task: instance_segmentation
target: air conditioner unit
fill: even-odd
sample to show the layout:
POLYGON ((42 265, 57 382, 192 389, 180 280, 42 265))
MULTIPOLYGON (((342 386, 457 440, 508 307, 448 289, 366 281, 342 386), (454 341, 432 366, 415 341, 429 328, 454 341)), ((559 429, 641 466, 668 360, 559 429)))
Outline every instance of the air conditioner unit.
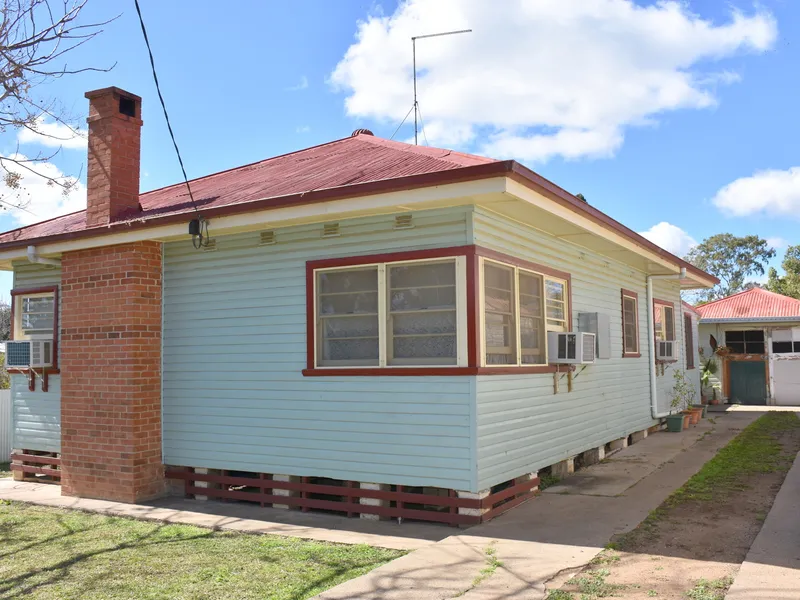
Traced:
POLYGON ((671 340, 656 340, 656 360, 675 360, 675 342, 671 340))
POLYGON ((7 368, 39 368, 52 366, 53 360, 53 340, 31 340, 29 341, 10 341, 6 342, 6 349, 5 364, 7 368))
POLYGON ((596 359, 596 334, 586 332, 548 332, 548 342, 549 362, 555 364, 593 364, 596 359))

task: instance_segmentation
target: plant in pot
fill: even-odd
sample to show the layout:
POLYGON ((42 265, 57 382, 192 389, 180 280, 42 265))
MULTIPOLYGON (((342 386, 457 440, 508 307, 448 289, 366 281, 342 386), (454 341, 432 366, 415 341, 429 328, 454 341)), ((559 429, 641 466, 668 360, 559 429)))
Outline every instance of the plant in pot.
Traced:
POLYGON ((683 370, 676 369, 673 374, 675 382, 671 395, 670 409, 671 414, 667 416, 667 430, 671 432, 679 432, 687 427, 691 418, 691 413, 685 412, 690 403, 694 400, 696 393, 692 384, 686 380, 683 370))

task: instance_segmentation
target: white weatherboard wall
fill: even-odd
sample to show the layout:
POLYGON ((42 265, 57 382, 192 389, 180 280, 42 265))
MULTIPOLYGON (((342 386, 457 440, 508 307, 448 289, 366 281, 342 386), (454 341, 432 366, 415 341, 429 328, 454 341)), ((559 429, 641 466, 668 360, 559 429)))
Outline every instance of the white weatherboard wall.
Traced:
MULTIPOLYGON (((571 273, 573 329, 577 328, 578 312, 604 312, 610 316, 612 359, 601 360, 578 373, 572 393, 568 393, 566 375, 561 381, 561 394, 553 394, 553 374, 523 375, 490 375, 477 377, 477 429, 478 489, 484 489, 527 472, 531 472, 655 424, 651 417, 648 360, 649 352, 645 280, 645 274, 628 266, 479 208, 473 218, 474 241, 478 245, 571 273), (638 292, 640 358, 622 358, 621 287, 638 292)), ((680 299, 677 283, 658 279, 654 284, 654 297, 675 303, 676 340, 683 340, 683 323, 680 317, 680 299)), ((664 375, 658 375, 658 403, 661 411, 669 410, 673 366, 668 366, 664 375)))
POLYGON ((196 251, 189 242, 169 243, 164 246, 163 439, 165 464, 409 485, 427 485, 464 490, 475 489, 475 461, 470 448, 474 429, 474 377, 304 377, 301 372, 306 366, 306 315, 305 264, 307 260, 468 244, 469 208, 458 208, 414 213, 414 229, 395 230, 393 215, 340 222, 340 237, 321 238, 322 224, 276 230, 275 245, 259 246, 259 232, 218 237, 215 252, 196 251))
POLYGON ((9 458, 12 448, 13 427, 11 395, 9 389, 4 389, 0 391, 0 463, 5 462, 9 462, 9 458))
MULTIPOLYGON (((12 401, 12 416, 14 425, 13 440, 13 448, 18 449, 60 452, 61 440, 61 424, 60 375, 50 375, 48 379, 48 392, 41 391, 41 379, 36 377, 36 389, 33 393, 29 389, 27 375, 12 374, 10 378, 12 401)), ((61 279, 60 267, 19 262, 14 264, 14 289, 32 288, 53 285, 60 285, 61 279)))

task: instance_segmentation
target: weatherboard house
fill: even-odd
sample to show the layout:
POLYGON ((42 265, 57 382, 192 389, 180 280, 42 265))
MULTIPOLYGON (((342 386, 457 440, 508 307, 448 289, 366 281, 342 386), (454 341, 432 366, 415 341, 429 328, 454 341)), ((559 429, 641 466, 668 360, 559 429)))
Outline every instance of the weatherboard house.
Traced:
POLYGON ((194 205, 184 184, 139 193, 140 98, 115 87, 89 92, 88 209, 0 235, 0 267, 14 272, 13 337, 8 353, 12 375, 15 476, 60 479, 64 495, 137 502, 171 492, 299 509, 328 509, 369 518, 418 518, 461 525, 482 521, 530 497, 541 469, 569 470, 575 460, 598 461, 610 442, 614 448, 645 436, 669 410, 673 370, 686 367, 686 322, 679 290, 712 286, 715 278, 672 255, 518 163, 390 141, 362 129, 345 138, 190 181, 194 205), (187 226, 199 214, 208 225, 209 235, 194 245, 187 226))

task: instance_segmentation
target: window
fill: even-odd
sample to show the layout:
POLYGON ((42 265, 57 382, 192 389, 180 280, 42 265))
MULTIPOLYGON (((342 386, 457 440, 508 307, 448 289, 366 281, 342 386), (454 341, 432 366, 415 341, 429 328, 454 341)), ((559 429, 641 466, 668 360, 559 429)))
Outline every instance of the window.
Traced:
POLYGON ((732 354, 765 354, 764 330, 747 330, 745 331, 725 331, 726 346, 730 348, 732 354))
POLYGON ((522 366, 547 364, 546 331, 567 331, 569 310, 567 281, 523 268, 483 259, 483 338, 484 346, 483 363, 487 366, 522 366))
POLYGON ((15 319, 14 328, 14 339, 18 340, 41 339, 54 339, 56 316, 56 297, 55 292, 28 293, 16 293, 12 291, 14 302, 15 319))
POLYGON ((686 369, 695 369, 695 356, 693 334, 692 320, 690 315, 684 315, 684 331, 685 337, 686 359, 686 369))
POLYGON ((639 357, 638 312, 638 295, 634 292, 626 290, 622 290, 622 315, 623 337, 623 357, 639 357))
POLYGON ((316 365, 320 367, 362 367, 460 365, 466 360, 465 352, 464 327, 459 328, 459 323, 465 322, 465 302, 457 300, 464 295, 464 258, 459 257, 435 260, 385 263, 344 268, 320 269, 314 271, 316 327, 316 365))
POLYGON ((670 341, 675 339, 674 306, 665 302, 655 301, 654 311, 655 327, 655 335, 657 341, 670 341))
POLYGON ((791 353, 800 353, 800 327, 791 329, 775 329, 772 333, 772 352, 776 354, 791 353))

